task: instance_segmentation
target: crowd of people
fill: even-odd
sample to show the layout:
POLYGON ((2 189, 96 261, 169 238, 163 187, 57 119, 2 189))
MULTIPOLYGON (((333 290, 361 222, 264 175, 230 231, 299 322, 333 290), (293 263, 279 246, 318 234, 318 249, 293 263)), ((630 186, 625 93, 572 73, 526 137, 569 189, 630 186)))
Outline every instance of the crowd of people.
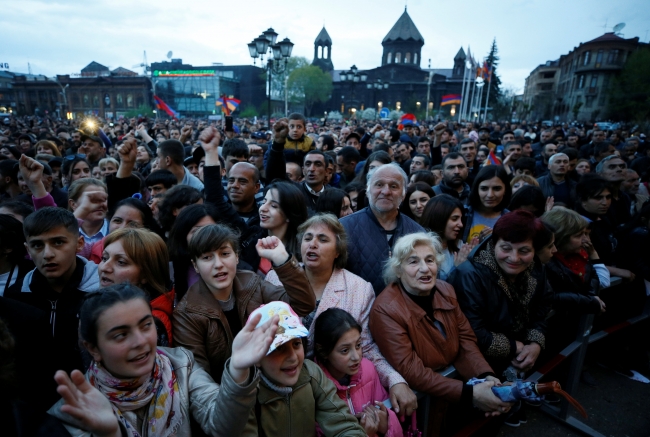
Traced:
MULTIPOLYGON (((483 432, 494 435, 502 424, 517 426, 527 421, 524 404, 501 401, 491 389, 527 376, 574 340, 581 315, 595 314, 595 331, 640 314, 650 292, 650 198, 649 191, 650 147, 642 133, 627 130, 605 131, 574 124, 438 122, 430 125, 411 121, 311 121, 297 113, 265 125, 262 120, 235 119, 232 129, 203 119, 58 120, 34 117, 11 117, 0 128, 0 393, 0 417, 8 435, 186 436, 193 435, 403 436, 408 433, 406 416, 426 415, 434 432, 449 436, 473 418, 493 417, 483 432), (429 411, 418 410, 417 393, 432 396, 429 411), (453 364, 459 376, 451 379, 438 372, 453 364)), ((642 323, 591 347, 580 381, 598 385, 588 368, 596 362, 637 381, 650 377, 648 327, 642 323)), ((547 377, 564 382, 569 371, 561 365, 547 377)))

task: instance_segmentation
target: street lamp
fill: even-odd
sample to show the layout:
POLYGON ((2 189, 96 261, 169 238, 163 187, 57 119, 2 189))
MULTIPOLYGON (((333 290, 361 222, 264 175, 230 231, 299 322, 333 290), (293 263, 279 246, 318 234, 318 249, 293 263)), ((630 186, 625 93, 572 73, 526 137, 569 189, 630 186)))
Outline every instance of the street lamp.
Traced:
MULTIPOLYGON (((357 83, 366 83, 368 76, 365 71, 359 72, 358 68, 354 64, 349 71, 343 71, 340 75, 340 81, 350 83, 351 93, 352 94, 351 103, 353 105, 356 103, 355 98, 355 88, 357 83)), ((356 109, 355 110, 350 112, 356 112, 356 109)))
MULTIPOLYGON (((67 96, 66 92, 69 87, 69 83, 64 86, 61 84, 57 77, 56 77, 49 79, 51 80, 57 84, 61 88, 61 92, 59 93, 63 96, 64 106, 64 113, 67 113, 68 105, 67 96)), ((59 112, 59 117, 61 117, 60 110, 59 112)))
POLYGON ((288 60, 291 55, 294 44, 287 38, 276 44, 278 34, 270 27, 248 45, 250 55, 253 59, 255 66, 258 56, 263 66, 264 64, 264 56, 267 55, 267 64, 261 68, 266 69, 268 81, 268 121, 270 127, 271 117, 271 102, 272 80, 272 75, 284 74, 287 68, 288 60))

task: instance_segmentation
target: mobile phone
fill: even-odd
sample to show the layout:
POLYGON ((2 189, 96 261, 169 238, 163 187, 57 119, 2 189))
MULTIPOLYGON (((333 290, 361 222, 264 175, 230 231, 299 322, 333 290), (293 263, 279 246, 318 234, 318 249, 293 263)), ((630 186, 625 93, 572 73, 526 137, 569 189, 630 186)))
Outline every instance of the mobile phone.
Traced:
POLYGON ((109 127, 113 127, 114 125, 113 121, 112 123, 111 121, 109 124, 109 127))
POLYGON ((226 116, 225 119, 225 131, 229 131, 230 132, 234 131, 233 126, 233 117, 231 116, 226 116))

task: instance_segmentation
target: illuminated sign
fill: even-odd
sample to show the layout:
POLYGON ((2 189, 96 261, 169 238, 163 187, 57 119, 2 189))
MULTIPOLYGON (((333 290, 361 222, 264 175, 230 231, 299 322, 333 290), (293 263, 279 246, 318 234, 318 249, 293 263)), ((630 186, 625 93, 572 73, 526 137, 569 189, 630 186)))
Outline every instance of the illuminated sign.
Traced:
POLYGON ((153 77, 199 77, 216 76, 216 71, 214 70, 153 70, 153 77))

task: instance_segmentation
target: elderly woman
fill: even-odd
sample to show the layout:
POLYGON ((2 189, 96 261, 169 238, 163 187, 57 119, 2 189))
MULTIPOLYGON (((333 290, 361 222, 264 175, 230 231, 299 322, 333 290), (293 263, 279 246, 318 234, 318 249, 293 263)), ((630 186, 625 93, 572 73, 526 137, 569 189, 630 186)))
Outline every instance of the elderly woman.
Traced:
POLYGON ((450 274, 450 282, 457 292, 460 305, 476 334, 479 347, 499 376, 510 365, 520 372, 531 370, 545 344, 546 317, 550 309, 550 293, 541 264, 535 256, 536 239, 544 229, 543 223, 528 211, 517 210, 504 215, 496 223, 491 237, 478 246, 470 255, 467 262, 460 265, 450 274))
POLYGON ((439 239, 434 233, 418 232, 401 237, 394 246, 393 254, 384 267, 384 279, 388 285, 376 299, 370 314, 370 330, 381 352, 395 369, 403 375, 412 388, 449 402, 454 402, 468 407, 472 405, 487 413, 498 414, 508 411, 511 405, 501 401, 491 392, 491 387, 500 383, 479 350, 472 328, 458 305, 454 290, 449 284, 436 279, 438 260, 443 249, 439 239), (466 380, 473 377, 486 378, 486 382, 471 386, 459 380, 445 377, 435 372, 453 364, 462 378, 466 380))
MULTIPOLYGON (((386 360, 381 354, 368 329, 368 319, 375 295, 371 284, 344 268, 347 261, 347 237, 343 227, 333 214, 319 214, 304 222, 298 229, 298 238, 304 271, 316 297, 316 308, 308 315, 303 318, 303 323, 309 330, 310 349, 313 341, 314 333, 314 322, 322 312, 330 308, 340 308, 351 314, 362 327, 361 339, 364 355, 376 366, 382 385, 390 389, 391 402, 395 406, 403 406, 402 413, 410 414, 415 407, 416 400, 404 379, 386 360)), ((265 280, 277 286, 282 285, 275 270, 271 270, 265 280)), ((307 354, 311 355, 314 350, 309 350, 307 354)), ((397 407, 396 412, 401 408, 397 407)))

